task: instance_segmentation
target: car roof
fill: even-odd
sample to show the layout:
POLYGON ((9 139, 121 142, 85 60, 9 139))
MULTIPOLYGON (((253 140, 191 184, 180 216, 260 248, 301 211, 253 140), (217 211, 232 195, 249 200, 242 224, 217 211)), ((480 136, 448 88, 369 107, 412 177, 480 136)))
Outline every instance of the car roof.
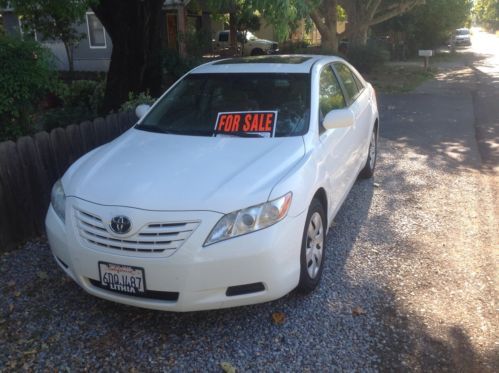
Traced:
POLYGON ((342 61, 341 58, 334 56, 310 55, 271 55, 267 56, 244 57, 227 59, 213 61, 198 67, 191 72, 195 74, 210 73, 310 73, 312 66, 317 62, 323 60, 332 61, 342 61))

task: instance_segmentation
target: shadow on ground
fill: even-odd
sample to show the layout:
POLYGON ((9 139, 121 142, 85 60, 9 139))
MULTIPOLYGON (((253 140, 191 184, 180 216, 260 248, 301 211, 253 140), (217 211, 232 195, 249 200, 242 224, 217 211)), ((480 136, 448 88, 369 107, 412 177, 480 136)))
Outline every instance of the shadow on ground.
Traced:
MULTIPOLYGON (((409 314, 383 281, 383 257, 372 251, 378 244, 392 242, 395 248, 387 255, 406 256, 398 247, 411 248, 411 244, 393 226, 390 209, 396 208, 389 195, 380 192, 371 181, 358 181, 335 220, 334 226, 327 238, 329 250, 327 254, 323 282, 319 289, 309 296, 292 293, 282 299, 265 304, 217 311, 177 314, 138 309, 101 300, 86 294, 62 274, 53 261, 46 245, 29 245, 18 252, 8 253, 1 258, 0 287, 2 293, 0 332, 0 369, 36 368, 41 369, 161 369, 204 371, 218 370, 221 362, 226 361, 241 370, 282 370, 297 371, 317 369, 364 370, 368 369, 397 370, 413 369, 428 371, 474 371, 483 357, 477 356, 465 333, 458 327, 449 330, 446 340, 435 339, 418 316, 409 314), (271 315, 277 311, 285 314, 284 324, 274 324, 271 315), (373 203, 384 203, 386 207, 383 213, 372 214, 373 203), (19 271, 23 272, 22 281, 11 282, 19 278, 19 271)), ((381 165, 383 175, 388 173, 402 188, 405 181, 405 171, 381 165)), ((417 186, 412 185, 407 194, 408 202, 417 186)))

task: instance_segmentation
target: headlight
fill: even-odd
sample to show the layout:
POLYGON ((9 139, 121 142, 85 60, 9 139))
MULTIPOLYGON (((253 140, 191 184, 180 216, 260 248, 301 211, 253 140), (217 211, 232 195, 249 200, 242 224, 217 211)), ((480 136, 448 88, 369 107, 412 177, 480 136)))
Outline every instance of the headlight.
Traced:
POLYGON ((204 246, 259 230, 263 229, 272 225, 283 219, 286 215, 290 206, 292 198, 292 193, 290 192, 285 195, 275 200, 271 201, 227 214, 222 217, 215 226, 204 243, 204 246))
POLYGON ((66 198, 62 184, 60 178, 54 185, 52 189, 51 196, 51 204, 54 210, 59 217, 64 223, 65 219, 65 204, 66 198))

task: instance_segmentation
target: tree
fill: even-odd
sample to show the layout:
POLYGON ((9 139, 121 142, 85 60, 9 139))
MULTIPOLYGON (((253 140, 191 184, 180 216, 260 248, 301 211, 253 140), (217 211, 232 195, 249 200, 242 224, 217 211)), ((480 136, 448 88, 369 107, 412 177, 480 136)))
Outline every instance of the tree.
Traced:
POLYGON ((382 24, 380 24, 375 28, 377 32, 385 34, 389 31, 398 31, 404 34, 405 40, 410 52, 414 53, 419 49, 432 49, 440 45, 448 39, 451 31, 463 26, 469 18, 472 4, 471 0, 429 0, 423 5, 406 14, 392 19, 382 24))
POLYGON ((365 45, 367 41, 367 36, 369 28, 373 26, 405 13, 409 11, 418 5, 424 4, 426 0, 339 0, 340 5, 344 8, 347 14, 348 22, 344 37, 348 38, 352 44, 356 44, 365 45))
POLYGON ((148 92, 154 96, 159 95, 161 88, 161 59, 160 55, 161 45, 161 29, 163 0, 99 0, 92 3, 91 7, 105 28, 113 43, 113 47, 109 69, 107 77, 107 82, 103 106, 105 111, 118 109, 122 103, 126 101, 130 92, 137 94, 141 92, 148 92))
POLYGON ((496 0, 477 0, 474 7, 473 11, 475 15, 478 22, 493 31, 499 28, 499 2, 496 0))
POLYGON ((21 17, 22 23, 28 27, 32 32, 36 32, 38 37, 44 40, 61 40, 64 45, 68 60, 69 70, 74 71, 74 63, 73 54, 74 48, 83 37, 84 35, 76 31, 74 25, 82 22, 88 7, 88 0, 12 0, 3 2, 4 7, 9 3, 14 8, 17 15, 21 17))
POLYGON ((255 7, 260 10, 265 17, 271 19, 278 31, 279 35, 289 30, 289 22, 298 19, 309 16, 320 33, 322 42, 321 46, 324 51, 336 53, 338 44, 337 23, 344 10, 348 21, 346 33, 340 36, 348 38, 354 44, 365 44, 367 40, 367 33, 370 27, 411 10, 417 5, 422 4, 426 0, 274 0, 253 0, 255 7))
POLYGON ((244 48, 246 41, 247 43, 247 38, 248 32, 253 32, 259 30, 261 25, 260 22, 260 17, 251 11, 247 11, 238 16, 236 28, 237 26, 237 31, 240 31, 242 34, 242 55, 244 55, 244 48))

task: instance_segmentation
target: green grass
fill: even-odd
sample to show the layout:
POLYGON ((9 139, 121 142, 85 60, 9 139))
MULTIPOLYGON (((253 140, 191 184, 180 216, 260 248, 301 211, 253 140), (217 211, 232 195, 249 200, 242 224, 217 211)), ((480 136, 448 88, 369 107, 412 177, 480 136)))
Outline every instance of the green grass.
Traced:
POLYGON ((405 93, 413 90, 426 80, 430 79, 434 76, 435 72, 431 70, 425 71, 422 66, 416 66, 412 65, 402 66, 385 65, 378 68, 369 74, 366 75, 366 79, 372 84, 377 91, 387 93, 405 93))

